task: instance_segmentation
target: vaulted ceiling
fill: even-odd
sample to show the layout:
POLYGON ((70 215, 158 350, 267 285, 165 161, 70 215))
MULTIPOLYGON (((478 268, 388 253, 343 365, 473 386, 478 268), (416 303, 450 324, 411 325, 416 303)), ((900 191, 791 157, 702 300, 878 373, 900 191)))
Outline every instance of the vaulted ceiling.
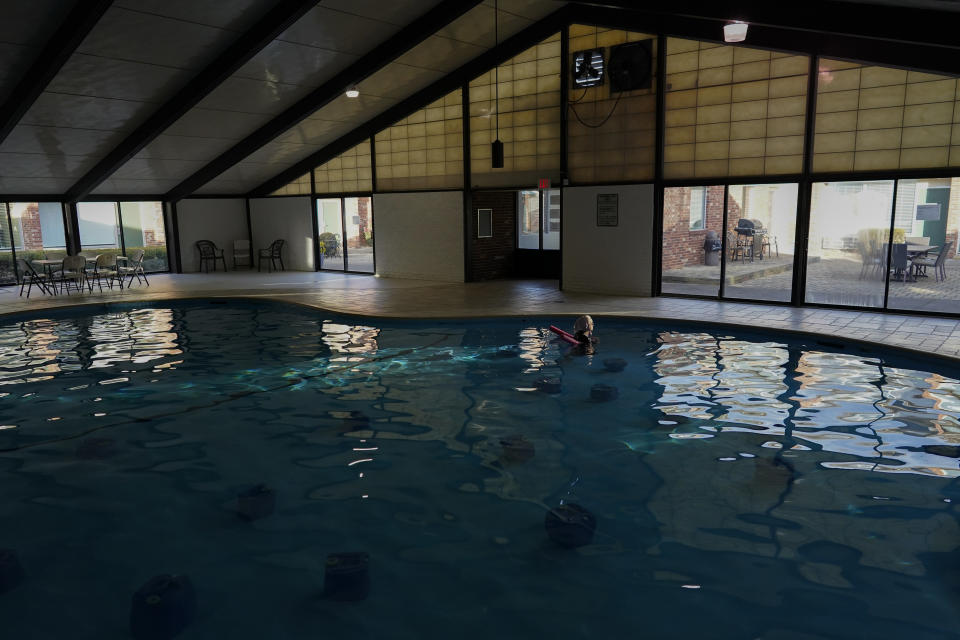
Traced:
MULTIPOLYGON (((100 195, 245 194, 494 47, 494 1, 384 0, 101 0, 32 0, 0 4, 0 189, 0 194, 52 195, 78 199, 100 195), (347 99, 342 90, 355 83, 361 97, 347 99)), ((510 38, 569 3, 558 0, 499 0, 499 41, 510 38)), ((939 10, 952 19, 958 3, 944 0, 874 0, 878 4, 939 10)), ((595 2, 586 4, 648 9, 647 3, 595 2)), ((681 1, 658 9, 662 13, 686 3, 681 1)))

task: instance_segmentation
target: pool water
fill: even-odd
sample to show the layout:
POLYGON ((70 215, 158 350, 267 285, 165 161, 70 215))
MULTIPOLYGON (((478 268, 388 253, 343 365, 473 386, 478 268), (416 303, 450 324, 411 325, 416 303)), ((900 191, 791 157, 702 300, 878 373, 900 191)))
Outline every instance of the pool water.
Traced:
POLYGON ((14 549, 27 578, 0 596, 3 638, 128 638, 131 595, 155 574, 186 574, 196 590, 197 616, 178 638, 766 638, 954 637, 959 627, 960 386, 955 365, 809 339, 599 318, 595 353, 577 354, 546 329, 551 324, 571 329, 571 317, 463 321, 362 319, 278 304, 215 300, 32 315, 0 321, 0 548, 14 549), (370 553, 370 593, 363 601, 343 602, 324 597, 325 556, 354 550, 370 553), (560 504, 581 504, 598 522, 591 544, 564 549, 547 538, 544 516, 560 504), (252 521, 237 517, 237 495, 261 483, 277 492, 275 513, 252 521), (590 397, 598 383, 617 388, 610 401, 590 397), (545 378, 560 379, 560 394, 537 389, 545 378), (626 369, 611 373, 603 360, 625 359, 626 369))

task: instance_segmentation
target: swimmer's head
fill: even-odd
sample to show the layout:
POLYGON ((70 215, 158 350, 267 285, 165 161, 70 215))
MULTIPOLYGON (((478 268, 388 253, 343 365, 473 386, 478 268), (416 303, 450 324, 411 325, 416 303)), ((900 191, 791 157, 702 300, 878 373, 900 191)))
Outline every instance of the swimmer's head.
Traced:
POLYGON ((574 327, 574 331, 577 332, 583 331, 586 332, 592 332, 594 328, 594 323, 592 319, 589 315, 583 315, 578 318, 575 322, 574 327))

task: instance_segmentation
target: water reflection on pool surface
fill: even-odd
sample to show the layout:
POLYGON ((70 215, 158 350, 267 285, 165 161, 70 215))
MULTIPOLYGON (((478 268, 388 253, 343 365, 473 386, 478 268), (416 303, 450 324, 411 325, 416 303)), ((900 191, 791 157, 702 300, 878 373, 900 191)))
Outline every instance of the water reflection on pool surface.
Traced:
POLYGON ((0 548, 14 549, 27 577, 0 597, 0 615, 12 637, 128 638, 131 593, 155 574, 185 573, 197 588, 197 617, 180 637, 519 637, 607 638, 615 636, 769 638, 945 637, 955 635, 960 569, 955 501, 960 498, 960 390, 953 365, 804 340, 599 319, 596 353, 576 356, 546 328, 572 325, 571 319, 541 318, 476 321, 391 321, 353 318, 286 306, 215 301, 144 307, 90 315, 59 313, 0 322, 0 480, 4 487, 0 548), (346 550, 370 553, 370 595, 365 601, 345 603, 323 597, 326 555, 346 550), (581 504, 597 518, 592 543, 566 550, 548 540, 544 515, 559 504, 581 504), (237 517, 237 495, 263 482, 276 492, 276 511, 252 522, 237 517), (616 387, 613 400, 591 399, 595 384, 616 387), (626 359, 623 372, 607 371, 603 361, 626 359), (544 378, 560 379, 560 393, 545 392, 544 378))

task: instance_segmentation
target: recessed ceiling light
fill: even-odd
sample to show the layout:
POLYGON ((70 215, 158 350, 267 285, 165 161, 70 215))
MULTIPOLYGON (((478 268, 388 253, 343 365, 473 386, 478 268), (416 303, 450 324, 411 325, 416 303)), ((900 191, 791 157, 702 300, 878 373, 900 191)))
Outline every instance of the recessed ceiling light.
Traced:
POLYGON ((357 98, 359 95, 359 91, 356 86, 352 86, 347 89, 345 93, 347 97, 352 98, 357 98))
POLYGON ((741 42, 745 40, 748 28, 748 24, 741 21, 731 21, 723 27, 725 42, 741 42))

